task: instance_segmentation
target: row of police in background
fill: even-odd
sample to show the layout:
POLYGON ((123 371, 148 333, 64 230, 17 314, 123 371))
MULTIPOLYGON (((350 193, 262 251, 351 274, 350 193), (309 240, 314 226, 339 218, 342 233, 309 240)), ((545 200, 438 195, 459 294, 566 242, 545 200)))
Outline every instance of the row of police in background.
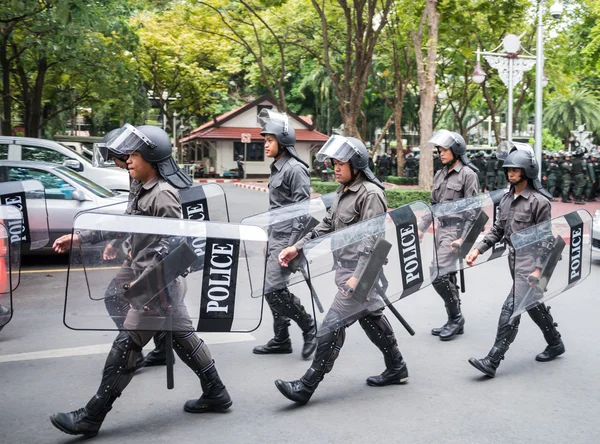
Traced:
POLYGON ((470 157, 471 161, 477 168, 479 170, 477 174, 481 192, 492 191, 505 188, 507 184, 506 177, 503 167, 503 160, 498 158, 495 152, 488 155, 483 151, 480 151, 475 154, 471 154, 470 157))
POLYGON ((567 152, 561 151, 552 153, 543 151, 542 170, 542 182, 553 198, 561 198, 562 202, 571 203, 572 195, 576 204, 584 204, 584 200, 593 202, 600 193, 599 183, 600 173, 600 154, 595 149, 588 154, 584 148, 579 147, 573 152, 567 152))

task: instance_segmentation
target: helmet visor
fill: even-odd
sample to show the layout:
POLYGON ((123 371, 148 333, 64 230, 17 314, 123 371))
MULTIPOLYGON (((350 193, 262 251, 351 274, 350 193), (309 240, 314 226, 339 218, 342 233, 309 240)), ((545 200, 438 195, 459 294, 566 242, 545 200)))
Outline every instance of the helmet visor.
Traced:
POLYGON ((131 125, 126 123, 106 144, 108 150, 113 152, 117 156, 128 155, 135 151, 136 151, 145 146, 156 148, 156 145, 141 132, 131 125))
POLYGON ((328 158, 332 158, 342 162, 348 161, 356 154, 361 155, 359 149, 352 144, 346 137, 335 135, 331 137, 319 151, 316 156, 317 160, 321 162, 328 158))
POLYGON ((450 131, 446 130, 438 130, 427 143, 431 144, 437 147, 437 146, 445 148, 451 148, 454 144, 458 142, 450 131))
POLYGON ((289 125, 289 120, 287 114, 281 113, 267 109, 262 109, 258 116, 258 120, 261 127, 263 127, 269 123, 276 127, 280 128, 282 133, 287 133, 289 125))
POLYGON ((512 143, 508 141, 502 141, 497 147, 496 153, 498 159, 504 160, 512 150, 514 147, 513 143, 512 143))

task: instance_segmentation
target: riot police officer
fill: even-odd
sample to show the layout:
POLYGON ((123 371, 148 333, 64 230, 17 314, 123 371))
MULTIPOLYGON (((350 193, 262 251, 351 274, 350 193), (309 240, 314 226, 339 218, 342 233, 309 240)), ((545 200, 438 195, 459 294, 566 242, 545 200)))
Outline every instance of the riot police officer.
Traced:
MULTIPOLYGON (((294 294, 289 291, 287 284, 291 273, 289 269, 280 266, 278 259, 279 252, 295 242, 300 234, 301 229, 292 223, 288 226, 272 228, 269 235, 265 289, 265 297, 273 315, 274 337, 267 344, 258 346, 253 349, 254 354, 278 354, 293 353, 289 332, 290 318, 302 329, 304 341, 302 355, 305 359, 311 356, 316 346, 316 329, 314 320, 294 294)), ((263 109, 261 120, 264 124, 261 133, 265 140, 265 155, 273 160, 269 182, 269 210, 310 199, 310 175, 308 167, 295 150, 295 131, 285 114, 277 113, 263 109)))
POLYGON ((492 153, 489 158, 487 162, 486 171, 486 185, 487 191, 492 191, 496 189, 497 181, 496 177, 497 173, 497 164, 498 162, 496 153, 492 153))
POLYGON ((590 201, 595 201, 599 193, 598 193, 600 181, 600 160, 599 162, 600 157, 597 151, 593 150, 590 154, 590 166, 593 173, 594 180, 592 190, 590 197, 590 201))
MULTIPOLYGON (((514 279, 515 253, 510 242, 510 236, 515 232, 550 220, 551 215, 550 194, 543 189, 537 177, 539 169, 532 150, 521 150, 513 149, 505 159, 503 168, 507 171, 508 178, 511 185, 510 190, 502 199, 499 206, 499 214, 492 229, 466 258, 467 264, 472 265, 479 254, 484 253, 503 238, 509 245, 509 266, 514 279)), ((510 319, 513 314, 515 305, 514 287, 502 306, 495 342, 487 356, 481 359, 470 358, 469 363, 489 377, 494 377, 497 369, 517 334, 520 321, 520 315, 510 319)), ((541 330, 548 345, 544 351, 536 356, 537 361, 544 362, 552 360, 565 352, 565 347, 548 308, 542 303, 528 310, 528 314, 541 330)), ((535 264, 531 264, 531 273, 526 279, 533 287, 541 276, 541 259, 550 247, 541 241, 535 264)))
MULTIPOLYGON (((479 190, 479 185, 475 167, 471 165, 466 155, 466 143, 460 134, 446 130, 440 130, 434 134, 429 143, 438 149, 444 168, 435 175, 431 197, 431 205, 454 200, 471 197, 477 195, 479 190)), ((442 327, 431 329, 432 335, 437 336, 443 341, 451 340, 455 335, 463 333, 465 321, 460 308, 461 303, 458 289, 456 271, 435 278, 432 284, 444 302, 447 314, 447 321, 442 327)), ((455 262, 456 256, 451 246, 451 242, 437 242, 438 267, 444 268, 455 262)), ((448 218, 440 222, 436 237, 440 239, 454 236, 452 240, 456 240, 457 226, 461 221, 457 219, 448 218)), ((419 227, 420 238, 427 228, 428 222, 419 227)))
POLYGON ((560 164, 561 178, 562 201, 566 203, 571 203, 571 186, 573 182, 573 162, 571 162, 571 156, 569 153, 565 153, 563 162, 560 164))
POLYGON ((583 194, 586 181, 585 166, 585 161, 583 157, 585 153, 585 149, 580 147, 576 149, 572 163, 572 167, 571 172, 573 176, 574 185, 573 192, 575 200, 575 204, 584 205, 585 203, 583 194))
MULTIPOLYGON (((282 251, 280 255, 280 262, 284 267, 293 259, 310 239, 374 217, 386 211, 386 200, 383 191, 384 187, 368 168, 368 153, 363 143, 357 139, 350 137, 334 136, 320 149, 318 157, 332 157, 335 164, 336 179, 342 184, 337 191, 337 196, 328 214, 314 230, 294 245, 282 251)), ((330 325, 344 324, 319 337, 316 352, 311 366, 299 380, 289 382, 281 380, 275 381, 276 386, 285 397, 300 404, 306 404, 326 374, 331 371, 344 343, 346 328, 356 321, 337 321, 341 319, 349 319, 346 315, 355 308, 355 302, 349 295, 357 285, 361 268, 365 266, 366 252, 357 251, 358 247, 350 246, 340 254, 335 276, 336 284, 339 290, 323 323, 331 319, 330 325)), ((366 383, 372 386, 380 386, 405 383, 408 378, 407 368, 399 349, 393 329, 381 309, 361 316, 358 321, 368 337, 383 353, 386 366, 386 370, 380 375, 369 377, 366 383)))
POLYGON ((590 153, 586 153, 584 156, 584 168, 585 182, 584 191, 585 201, 594 201, 594 190, 596 182, 596 178, 594 168, 592 162, 590 153))
MULTIPOLYGON (((121 272, 128 273, 128 268, 118 270, 117 275, 109 284, 105 293, 104 302, 108 312, 118 328, 122 328, 124 318, 130 307, 129 303, 117 288, 121 272)), ((108 144, 111 139, 120 132, 120 127, 107 133, 99 143, 94 145, 94 157, 93 161, 95 166, 104 166, 106 161, 112 161, 119 168, 128 170, 127 160, 129 155, 116 152, 109 148, 108 144)), ((146 366, 158 366, 166 364, 166 334, 158 331, 153 337, 155 348, 145 358, 141 352, 136 363, 136 370, 146 366)), ((125 239, 120 236, 108 242, 103 252, 103 257, 108 260, 116 258, 120 247, 125 239)), ((129 176, 130 187, 128 198, 128 204, 125 214, 132 214, 134 200, 143 183, 129 176)), ((80 237, 83 242, 87 242, 94 233, 80 233, 80 237)), ((71 239, 70 234, 60 237, 59 242, 71 239)))
POLYGON ((478 181, 480 185, 480 191, 483 192, 486 185, 486 177, 487 165, 490 163, 485 161, 485 152, 481 150, 475 154, 474 159, 473 157, 472 164, 478 169, 477 173, 478 181))
POLYGON ((560 170, 557 160, 558 160, 558 153, 553 153, 548 162, 547 176, 546 180, 549 194, 552 196, 551 201, 554 201, 557 195, 557 187, 560 170))
POLYGON ((406 155, 405 166, 405 175, 406 179, 410 179, 414 177, 415 176, 416 168, 416 164, 415 157, 414 153, 411 152, 406 155))
MULTIPOLYGON (((109 147, 122 155, 128 155, 127 162, 131 177, 143 183, 134 199, 132 213, 147 216, 181 218, 181 204, 177 188, 189 187, 190 179, 177 165, 172 156, 170 137, 160 128, 147 125, 136 127, 126 124, 109 143, 109 147)), ((149 320, 157 318, 158 309, 154 304, 146 310, 129 309, 122 329, 119 333, 107 357, 100 386, 86 406, 73 412, 53 414, 50 419, 53 425, 65 433, 93 437, 97 434, 107 414, 134 376, 134 365, 144 345, 148 343, 156 332, 147 330, 149 320)), ((219 376, 207 345, 196 335, 183 301, 186 285, 181 275, 174 281, 170 290, 170 309, 177 313, 173 325, 173 342, 178 355, 199 377, 203 392, 201 397, 185 403, 184 410, 193 413, 202 413, 210 411, 224 411, 233 404, 219 376)), ((132 234, 129 239, 129 255, 123 268, 128 268, 129 274, 120 276, 122 288, 138 279, 156 260, 156 253, 170 249, 161 236, 132 234)), ((54 242, 54 249, 59 253, 79 244, 81 240, 76 233, 71 239, 54 242)))

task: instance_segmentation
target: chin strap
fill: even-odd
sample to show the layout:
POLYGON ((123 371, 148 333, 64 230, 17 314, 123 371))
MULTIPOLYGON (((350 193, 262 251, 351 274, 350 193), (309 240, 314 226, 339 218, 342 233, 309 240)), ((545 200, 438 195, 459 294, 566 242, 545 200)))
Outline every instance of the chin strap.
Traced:
POLYGON ((356 170, 355 168, 351 166, 351 177, 349 181, 345 183, 341 184, 344 185, 345 187, 349 187, 356 181, 360 174, 360 170, 356 170), (355 174, 355 170, 357 171, 355 174))

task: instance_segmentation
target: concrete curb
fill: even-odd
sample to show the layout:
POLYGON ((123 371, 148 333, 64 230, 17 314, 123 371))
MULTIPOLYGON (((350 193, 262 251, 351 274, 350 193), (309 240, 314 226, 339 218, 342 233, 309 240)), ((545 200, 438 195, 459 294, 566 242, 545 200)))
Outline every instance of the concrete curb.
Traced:
POLYGON ((237 183, 241 181, 238 179, 194 179, 194 182, 199 183, 237 183))
POLYGON ((268 192, 268 187, 262 187, 260 186, 243 183, 242 183, 238 181, 233 184, 237 187, 253 190, 255 191, 268 192))

